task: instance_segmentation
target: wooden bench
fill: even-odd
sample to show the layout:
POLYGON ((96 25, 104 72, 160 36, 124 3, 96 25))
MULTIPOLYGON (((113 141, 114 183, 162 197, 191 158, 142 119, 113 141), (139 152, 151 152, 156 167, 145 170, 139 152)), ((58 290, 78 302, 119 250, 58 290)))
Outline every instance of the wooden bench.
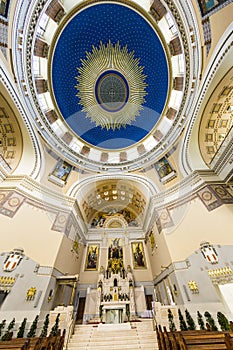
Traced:
POLYGON ((4 349, 4 350, 8 349, 21 350, 29 350, 30 339, 21 338, 17 338, 15 339, 14 339, 6 341, 1 341, 0 344, 0 349, 4 349))
POLYGON ((217 332, 197 330, 191 331, 185 331, 167 332, 166 327, 162 330, 159 325, 156 329, 159 346, 160 350, 211 350, 233 350, 233 333, 227 332, 215 331, 217 332))
POLYGON ((184 349, 196 350, 201 349, 224 349, 233 350, 232 341, 233 334, 228 332, 216 331, 202 331, 196 330, 198 331, 189 331, 177 332, 173 332, 173 336, 176 338, 178 343, 181 344, 184 349))
POLYGON ((222 333, 216 333, 210 332, 209 334, 195 335, 182 335, 183 341, 186 347, 185 349, 194 350, 203 349, 201 350, 215 349, 219 350, 222 349, 233 350, 233 349, 230 338, 232 337, 228 333, 228 337, 224 332, 222 333))
POLYGON ((62 350, 64 345, 65 335, 65 330, 64 330, 62 335, 52 336, 46 337, 20 338, 16 338, 6 341, 0 341, 0 350, 8 350, 6 349, 18 350, 62 350))

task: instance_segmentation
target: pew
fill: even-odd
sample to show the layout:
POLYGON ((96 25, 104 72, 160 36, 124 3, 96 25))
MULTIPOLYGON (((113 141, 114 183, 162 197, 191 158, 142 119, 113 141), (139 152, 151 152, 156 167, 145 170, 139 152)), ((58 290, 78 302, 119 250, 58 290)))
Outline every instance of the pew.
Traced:
POLYGON ((60 333, 56 336, 43 337, 23 338, 15 338, 10 340, 4 341, 0 341, 0 350, 8 350, 6 349, 18 350, 62 350, 64 345, 65 335, 65 330, 64 330, 62 335, 60 335, 60 333))
POLYGON ((156 329, 159 346, 160 350, 233 350, 233 333, 220 331, 195 330, 191 331, 182 331, 168 332, 164 326, 163 331, 159 325, 156 329))
POLYGON ((4 349, 4 350, 8 349, 21 350, 29 350, 30 343, 30 339, 21 338, 18 338, 14 339, 5 341, 1 341, 0 344, 0 349, 4 349))
POLYGON ((224 333, 222 336, 218 336, 214 335, 210 337, 208 337, 205 335, 201 336, 203 337, 195 336, 191 336, 189 337, 181 335, 179 341, 180 348, 183 350, 231 350, 233 349, 231 343, 227 337, 224 333))

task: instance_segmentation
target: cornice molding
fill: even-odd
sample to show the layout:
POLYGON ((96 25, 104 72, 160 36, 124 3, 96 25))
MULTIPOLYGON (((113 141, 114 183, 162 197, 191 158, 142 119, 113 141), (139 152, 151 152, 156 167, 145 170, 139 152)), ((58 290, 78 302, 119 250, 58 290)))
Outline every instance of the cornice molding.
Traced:
MULTIPOLYGON (((100 236, 105 232, 112 236, 117 232, 128 232, 130 240, 139 237, 144 238, 147 232, 152 229, 156 222, 157 217, 157 213, 163 210, 168 211, 191 201, 197 196, 197 192, 209 184, 225 184, 210 170, 206 171, 196 171, 178 184, 162 192, 156 193, 151 193, 147 210, 147 214, 144 220, 144 225, 142 229, 133 227, 126 227, 123 229, 94 228, 89 228, 84 220, 76 198, 77 192, 73 190, 71 195, 66 195, 52 190, 47 187, 40 184, 35 180, 27 176, 8 176, 5 181, 0 183, 0 190, 6 192, 15 191, 25 197, 27 202, 42 209, 56 213, 60 212, 68 214, 72 219, 75 224, 79 237, 81 237, 83 242, 96 239, 101 240, 100 236)), ((103 179, 103 176, 98 176, 103 179)))

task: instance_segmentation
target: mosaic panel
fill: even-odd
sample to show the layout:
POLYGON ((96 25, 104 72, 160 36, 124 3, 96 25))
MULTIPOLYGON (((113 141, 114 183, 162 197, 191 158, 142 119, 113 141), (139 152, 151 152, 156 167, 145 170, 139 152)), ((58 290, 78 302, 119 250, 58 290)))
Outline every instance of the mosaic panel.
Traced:
POLYGON ((24 196, 15 192, 11 192, 6 195, 3 193, 0 194, 0 197, 2 194, 2 199, 0 203, 0 213, 4 215, 9 217, 13 217, 24 202, 25 198, 24 196))

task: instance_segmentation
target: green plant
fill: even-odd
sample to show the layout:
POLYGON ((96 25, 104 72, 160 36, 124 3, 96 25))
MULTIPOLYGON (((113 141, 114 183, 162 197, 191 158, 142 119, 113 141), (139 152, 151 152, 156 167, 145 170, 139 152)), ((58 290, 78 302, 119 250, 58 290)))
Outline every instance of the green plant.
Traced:
POLYGON ((195 323, 188 310, 186 308, 185 313, 186 319, 188 326, 188 330, 195 330, 196 328, 196 327, 195 323))
POLYGON ((58 325, 59 327, 59 321, 60 313, 58 313, 56 318, 55 323, 51 330, 50 335, 53 336, 57 336, 59 332, 58 325))
POLYGON ((211 331, 218 331, 218 329, 216 325, 214 320, 209 312, 206 311, 204 314, 205 317, 210 327, 211 331))
POLYGON ((176 331, 176 329, 174 321, 174 317, 170 309, 168 309, 168 315, 169 327, 170 331, 176 331))
POLYGON ((0 324, 0 337, 3 329, 4 329, 6 322, 5 318, 0 324))
POLYGON ((47 336, 49 321, 49 314, 47 314, 44 321, 43 327, 41 332, 40 337, 45 337, 47 336))
POLYGON ((231 329, 230 330, 230 325, 228 320, 224 314, 220 312, 217 312, 217 316, 218 322, 222 331, 230 331, 231 329))
POLYGON ((10 340, 12 337, 13 333, 12 331, 15 325, 15 318, 13 318, 13 320, 9 323, 6 333, 2 336, 1 340, 4 341, 10 340))
POLYGON ((27 338, 30 338, 35 337, 36 333, 37 325, 39 316, 37 315, 34 320, 31 326, 27 335, 27 338))
POLYGON ((188 328, 183 316, 180 309, 178 309, 179 321, 180 325, 180 329, 181 331, 185 331, 189 329, 188 328))
POLYGON ((20 326, 17 334, 17 338, 23 338, 26 324, 27 320, 27 318, 24 318, 20 326))
POLYGON ((197 318, 198 324, 200 328, 200 330, 205 330, 206 329, 205 326, 203 319, 203 317, 199 311, 197 311, 197 318))

